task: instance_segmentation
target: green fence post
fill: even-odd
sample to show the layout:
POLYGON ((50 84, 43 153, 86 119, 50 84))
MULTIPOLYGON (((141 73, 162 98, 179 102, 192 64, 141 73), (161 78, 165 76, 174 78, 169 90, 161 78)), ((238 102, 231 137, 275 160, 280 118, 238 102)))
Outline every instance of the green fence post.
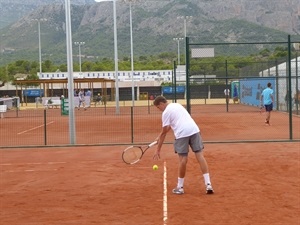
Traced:
POLYGON ((292 106, 291 89, 292 85, 291 80, 291 37, 292 36, 288 35, 288 77, 289 77, 288 81, 289 93, 288 92, 289 98, 289 132, 290 140, 293 140, 292 125, 292 106))

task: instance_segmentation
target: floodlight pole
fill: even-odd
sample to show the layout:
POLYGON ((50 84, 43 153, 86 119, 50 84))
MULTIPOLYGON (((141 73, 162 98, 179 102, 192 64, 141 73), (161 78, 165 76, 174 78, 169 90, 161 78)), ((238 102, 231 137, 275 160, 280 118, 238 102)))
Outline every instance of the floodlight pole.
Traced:
POLYGON ((41 77, 42 70, 42 66, 41 51, 41 41, 40 26, 40 20, 38 20, 38 32, 39 46, 39 61, 40 71, 40 75, 41 77))
POLYGON ((76 144, 76 131, 75 127, 74 98, 74 86, 73 67, 73 63, 72 42, 71 22, 70 1, 71 0, 65 0, 65 7, 66 27, 66 39, 67 55, 67 59, 68 79, 68 90, 69 110, 69 130, 70 144, 76 144))
POLYGON ((178 16, 177 19, 183 19, 184 21, 184 36, 186 39, 187 35, 187 20, 194 18, 192 17, 194 16, 178 16))
POLYGON ((185 38, 173 38, 174 41, 177 41, 178 49, 178 65, 180 65, 180 42, 179 44, 180 40, 183 40, 185 38))
POLYGON ((100 2, 113 1, 113 11, 114 29, 114 54, 115 72, 115 87, 116 91, 115 95, 116 107, 116 114, 120 114, 119 99, 119 89, 118 78, 119 80, 118 71, 118 55, 117 38, 117 29, 116 12, 116 1, 118 0, 95 0, 96 2, 100 2))
MULTIPOLYGON (((193 16, 178 16, 177 19, 183 19, 184 21, 184 37, 186 40, 187 34, 187 20, 189 20, 193 18, 193 16)), ((186 47, 185 50, 186 52, 186 47)))
POLYGON ((133 48, 133 40, 132 23, 132 6, 131 8, 132 4, 130 0, 129 4, 130 10, 130 31, 131 53, 131 66, 132 82, 132 106, 134 106, 135 97, 134 82, 134 69, 133 48))
POLYGON ((39 19, 32 19, 33 21, 37 21, 38 25, 38 33, 39 49, 39 71, 41 77, 42 71, 42 63, 41 48, 41 34, 40 27, 40 23, 44 21, 47 21, 47 19, 43 18, 39 19))
POLYGON ((81 75, 82 69, 81 63, 82 65, 81 60, 81 45, 84 45, 86 43, 84 42, 74 42, 75 45, 78 45, 79 49, 79 61, 80 73, 81 75))

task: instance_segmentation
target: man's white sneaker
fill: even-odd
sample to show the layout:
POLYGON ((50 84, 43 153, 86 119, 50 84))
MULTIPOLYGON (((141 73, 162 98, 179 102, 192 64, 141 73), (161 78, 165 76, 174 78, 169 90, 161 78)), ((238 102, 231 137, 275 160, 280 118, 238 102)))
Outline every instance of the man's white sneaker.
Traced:
POLYGON ((184 194, 184 189, 182 188, 175 188, 171 191, 175 194, 179 194, 178 195, 184 194))
POLYGON ((213 194, 214 192, 211 184, 207 184, 206 187, 206 194, 213 194))

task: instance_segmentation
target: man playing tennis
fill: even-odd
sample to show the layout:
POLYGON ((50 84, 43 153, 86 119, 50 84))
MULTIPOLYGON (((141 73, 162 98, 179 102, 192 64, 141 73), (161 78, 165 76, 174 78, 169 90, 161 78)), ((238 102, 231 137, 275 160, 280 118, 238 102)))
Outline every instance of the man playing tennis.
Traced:
POLYGON ((212 187, 208 170, 208 166, 203 154, 204 147, 200 133, 200 129, 185 108, 181 104, 177 103, 168 103, 167 99, 163 96, 159 96, 155 98, 153 103, 162 113, 162 130, 157 139, 157 148, 153 157, 155 159, 159 159, 160 157, 161 148, 167 133, 171 129, 173 130, 175 137, 174 147, 175 153, 177 153, 179 157, 179 161, 178 178, 177 187, 173 189, 173 194, 183 194, 184 192, 183 185, 184 187, 184 180, 186 172, 186 164, 187 166, 189 148, 190 146, 194 153, 202 171, 206 188, 206 194, 213 194, 214 192, 212 187))

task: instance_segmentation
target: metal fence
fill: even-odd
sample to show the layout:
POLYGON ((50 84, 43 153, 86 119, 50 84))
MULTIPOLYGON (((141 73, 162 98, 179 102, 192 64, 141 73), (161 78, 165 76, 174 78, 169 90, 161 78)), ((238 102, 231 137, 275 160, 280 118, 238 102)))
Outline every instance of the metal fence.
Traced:
MULTIPOLYGON (((296 36, 293 41, 289 35, 286 42, 281 42, 235 43, 209 43, 193 42, 186 38, 186 86, 187 92, 186 101, 187 109, 193 116, 193 104, 197 101, 197 97, 204 89, 207 94, 207 98, 211 97, 212 93, 211 89, 208 90, 202 85, 207 83, 215 86, 219 84, 226 85, 225 89, 229 89, 231 97, 235 103, 256 107, 260 107, 260 96, 263 89, 266 88, 268 82, 272 83, 275 97, 274 108, 278 111, 288 112, 290 139, 293 140, 293 130, 295 127, 293 121, 293 115, 299 115, 299 102, 300 98, 299 75, 300 60, 299 53, 299 49, 292 46, 299 46, 300 37, 296 36), (256 52, 256 57, 251 57, 250 52, 256 52), (194 91, 197 85, 198 93, 194 91), (266 57, 272 54, 272 57, 266 57), (273 56, 274 60, 270 60, 273 56)), ((226 112, 232 111, 228 104, 226 104, 226 112)))
MULTIPOLYGON (((174 62, 174 75, 170 88, 162 87, 145 89, 145 96, 132 104, 130 89, 124 90, 119 104, 121 113, 116 114, 116 102, 112 101, 97 105, 93 103, 85 110, 81 108, 75 108, 75 130, 70 129, 70 117, 62 113, 61 106, 45 109, 43 105, 32 103, 19 107, 13 107, 5 113, 0 122, 0 148, 15 147, 52 146, 70 146, 71 135, 75 137, 75 145, 111 145, 141 143, 149 143, 157 137, 161 129, 161 113, 151 104, 154 96, 162 93, 172 102, 178 102, 185 106, 199 126, 205 142, 240 142, 263 141, 300 141, 299 71, 300 61, 299 53, 291 47, 293 43, 289 38, 286 42, 242 43, 192 43, 186 38, 186 82, 176 83, 176 66, 174 62), (268 82, 272 83, 275 99, 271 120, 273 124, 269 127, 264 127, 264 112, 260 111, 260 94, 268 82), (266 49, 275 49, 286 50, 287 54, 271 60, 248 58, 249 52, 260 52, 261 56, 269 53, 266 49), (208 51, 207 56, 212 56, 212 48, 214 52, 214 57, 202 57, 203 51, 208 51), (231 95, 227 99, 224 92, 227 88, 231 95)), ((174 138, 171 132, 167 137, 166 142, 171 142, 174 138)), ((293 41, 300 42, 300 38, 293 41)))

